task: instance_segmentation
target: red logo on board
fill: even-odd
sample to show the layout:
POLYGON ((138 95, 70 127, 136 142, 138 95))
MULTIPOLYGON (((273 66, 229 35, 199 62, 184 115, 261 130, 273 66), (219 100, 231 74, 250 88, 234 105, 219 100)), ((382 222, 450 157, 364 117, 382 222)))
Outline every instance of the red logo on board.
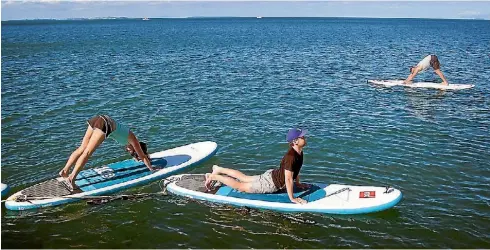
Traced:
POLYGON ((375 198, 375 191, 361 191, 359 195, 359 198, 375 198))

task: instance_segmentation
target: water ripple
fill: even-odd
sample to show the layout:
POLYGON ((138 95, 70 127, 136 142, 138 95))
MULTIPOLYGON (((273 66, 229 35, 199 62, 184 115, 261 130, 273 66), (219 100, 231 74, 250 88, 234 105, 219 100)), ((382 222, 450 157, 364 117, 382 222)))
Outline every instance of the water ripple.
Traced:
MULTIPOLYGON (((2 248, 382 248, 490 248, 489 222, 490 138, 490 65, 488 58, 490 35, 488 21, 449 20, 341 19, 223 19, 168 19, 143 22, 132 20, 51 21, 36 24, 28 23, 2 22, 2 181, 10 184, 15 191, 54 176, 80 142, 87 125, 86 120, 95 114, 106 113, 128 124, 140 139, 147 141, 152 152, 203 140, 214 140, 220 145, 217 155, 189 173, 209 172, 213 163, 255 174, 277 166, 286 150, 285 135, 289 127, 300 126, 310 130, 301 179, 305 181, 362 185, 392 185, 402 190, 405 199, 393 209, 369 215, 341 216, 310 214, 286 214, 235 208, 169 196, 114 202, 101 206, 91 206, 81 202, 57 208, 17 213, 2 210, 2 248), (462 91, 442 91, 376 87, 365 82, 369 79, 400 79, 407 76, 408 68, 428 52, 438 55, 449 82, 477 84, 474 89, 462 91)), ((109 140, 97 150, 86 166, 91 167, 128 158, 119 146, 109 140)), ((158 185, 154 183, 127 192, 159 192, 158 185)), ((416 78, 427 81, 439 81, 435 75, 426 72, 416 78)))

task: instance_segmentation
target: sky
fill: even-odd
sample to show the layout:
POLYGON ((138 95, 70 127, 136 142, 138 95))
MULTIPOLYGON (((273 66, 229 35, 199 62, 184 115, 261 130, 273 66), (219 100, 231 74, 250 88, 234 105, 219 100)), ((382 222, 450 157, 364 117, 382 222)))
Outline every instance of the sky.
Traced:
POLYGON ((407 1, 391 1, 387 0, 375 1, 364 0, 346 1, 309 1, 297 0, 289 1, 271 0, 267 1, 257 0, 224 0, 218 1, 196 0, 192 1, 174 0, 147 1, 143 0, 135 0, 119 1, 111 0, 105 1, 79 0, 1 0, 1 20, 46 19, 95 18, 111 17, 148 18, 183 17, 222 17, 226 16, 245 17, 353 17, 396 18, 416 18, 469 19, 477 18, 490 20, 490 0, 484 1, 446 1, 442 0, 430 1, 417 0, 407 1))

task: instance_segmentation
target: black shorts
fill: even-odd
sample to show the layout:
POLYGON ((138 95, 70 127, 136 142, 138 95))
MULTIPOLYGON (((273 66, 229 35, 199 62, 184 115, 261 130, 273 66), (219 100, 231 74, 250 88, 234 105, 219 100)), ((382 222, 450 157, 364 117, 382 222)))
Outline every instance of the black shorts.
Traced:
POLYGON ((99 129, 103 132, 104 132, 106 137, 108 137, 110 133, 112 133, 113 132, 115 128, 113 124, 114 124, 112 118, 106 115, 98 115, 93 117, 87 121, 88 125, 93 129, 99 129))

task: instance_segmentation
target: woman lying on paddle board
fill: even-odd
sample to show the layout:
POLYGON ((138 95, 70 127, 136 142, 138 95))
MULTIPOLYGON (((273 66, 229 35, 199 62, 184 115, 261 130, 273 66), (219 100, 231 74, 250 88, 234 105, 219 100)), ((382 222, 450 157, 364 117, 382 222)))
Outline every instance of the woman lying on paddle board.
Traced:
POLYGON ((111 138, 115 140, 120 144, 125 145, 125 149, 137 160, 142 160, 149 169, 153 170, 148 156, 146 150, 146 144, 140 143, 132 131, 126 126, 118 122, 106 115, 97 115, 87 121, 88 125, 86 132, 81 145, 71 154, 64 168, 59 173, 60 177, 68 178, 68 181, 72 189, 76 188, 75 184, 76 176, 82 169, 87 162, 89 158, 106 138, 111 138), (73 164, 76 165, 70 175, 67 174, 73 164), (145 149, 144 151, 141 144, 145 144, 143 146, 145 149))
POLYGON ((281 189, 286 188, 289 198, 293 203, 302 204, 308 203, 304 199, 293 196, 293 179, 296 183, 296 186, 302 189, 308 188, 308 185, 300 183, 299 173, 303 163, 303 147, 307 145, 305 137, 307 130, 291 129, 287 135, 287 140, 291 146, 288 151, 283 157, 279 168, 267 170, 263 175, 249 176, 237 170, 220 167, 214 164, 212 173, 206 173, 205 188, 210 189, 211 181, 218 181, 232 188, 242 192, 251 193, 273 193, 281 189))

